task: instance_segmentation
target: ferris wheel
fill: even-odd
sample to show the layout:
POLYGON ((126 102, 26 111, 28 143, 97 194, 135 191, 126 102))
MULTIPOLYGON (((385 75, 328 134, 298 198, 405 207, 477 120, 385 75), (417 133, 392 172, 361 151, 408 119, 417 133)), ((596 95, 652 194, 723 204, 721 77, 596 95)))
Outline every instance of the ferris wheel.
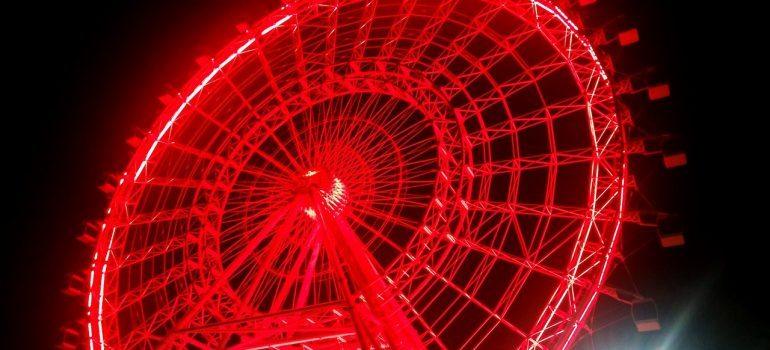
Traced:
POLYGON ((88 282, 87 345, 92 349, 245 349, 470 348, 561 349, 571 347, 586 331, 586 323, 608 277, 622 229, 627 178, 624 122, 616 111, 612 83, 587 39, 559 7, 542 0, 300 0, 289 2, 254 25, 241 26, 241 33, 212 59, 200 61, 202 68, 175 96, 165 97, 166 107, 122 174, 99 233, 88 282))

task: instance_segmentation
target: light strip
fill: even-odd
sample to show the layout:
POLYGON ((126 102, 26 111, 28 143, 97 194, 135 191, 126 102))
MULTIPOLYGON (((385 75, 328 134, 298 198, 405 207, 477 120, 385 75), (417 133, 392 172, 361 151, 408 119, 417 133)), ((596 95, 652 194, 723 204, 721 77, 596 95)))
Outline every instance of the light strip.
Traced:
POLYGON ((280 26, 286 22, 294 16, 292 15, 287 15, 272 25, 263 30, 261 33, 263 36, 267 34, 280 26))

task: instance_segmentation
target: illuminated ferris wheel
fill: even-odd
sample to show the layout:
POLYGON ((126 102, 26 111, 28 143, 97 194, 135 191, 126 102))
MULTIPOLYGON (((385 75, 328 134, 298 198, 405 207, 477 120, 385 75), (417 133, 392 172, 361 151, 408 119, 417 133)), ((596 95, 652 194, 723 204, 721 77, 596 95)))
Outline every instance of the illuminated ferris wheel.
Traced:
POLYGON ((176 96, 166 98, 166 108, 124 171, 100 230, 88 283, 87 345, 92 349, 239 349, 476 348, 567 349, 586 332, 586 323, 607 279, 620 234, 625 202, 626 150, 623 122, 616 112, 612 85, 590 44, 563 11, 546 1, 506 0, 292 0, 256 24, 242 27, 242 33, 202 68, 176 96))

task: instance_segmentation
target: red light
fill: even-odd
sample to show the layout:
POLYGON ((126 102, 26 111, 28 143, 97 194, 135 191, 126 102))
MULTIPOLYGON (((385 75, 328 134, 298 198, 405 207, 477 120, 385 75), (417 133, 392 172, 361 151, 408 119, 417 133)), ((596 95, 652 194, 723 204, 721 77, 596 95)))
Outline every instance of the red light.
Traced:
POLYGON ((162 98, 166 107, 146 140, 132 140, 138 150, 115 189, 108 216, 99 231, 87 295, 90 348, 170 348, 190 346, 265 348, 292 345, 317 348, 341 345, 409 349, 507 343, 524 348, 568 348, 581 334, 614 259, 623 216, 626 184, 625 135, 617 115, 611 82, 589 43, 562 10, 544 1, 422 2, 396 0, 327 2, 318 0, 291 3, 252 26, 239 25, 240 36, 212 58, 198 59, 201 69, 177 95, 162 98))
POLYGON ((670 96, 670 88, 668 84, 661 84, 648 88, 648 98, 652 101, 658 100, 666 98, 670 96))
POLYGON ((618 39, 620 43, 621 46, 628 46, 638 42, 639 40, 639 34, 637 29, 635 28, 634 28, 629 30, 622 32, 618 35, 618 39))
POLYGON ((664 165, 667 169, 671 169, 684 166, 687 164, 687 157, 685 153, 676 153, 674 154, 664 155, 663 159, 664 165))

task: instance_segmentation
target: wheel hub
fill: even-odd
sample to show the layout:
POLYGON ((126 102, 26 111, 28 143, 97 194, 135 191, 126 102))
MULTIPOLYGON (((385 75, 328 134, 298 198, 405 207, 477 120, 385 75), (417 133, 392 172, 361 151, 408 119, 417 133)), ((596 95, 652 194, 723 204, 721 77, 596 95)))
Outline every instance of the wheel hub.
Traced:
POLYGON ((348 200, 348 191, 346 186, 339 178, 332 175, 329 171, 318 169, 310 169, 297 179, 297 184, 295 190, 295 195, 298 201, 303 206, 303 210, 311 219, 316 219, 319 210, 325 210, 335 217, 343 211, 348 200))

